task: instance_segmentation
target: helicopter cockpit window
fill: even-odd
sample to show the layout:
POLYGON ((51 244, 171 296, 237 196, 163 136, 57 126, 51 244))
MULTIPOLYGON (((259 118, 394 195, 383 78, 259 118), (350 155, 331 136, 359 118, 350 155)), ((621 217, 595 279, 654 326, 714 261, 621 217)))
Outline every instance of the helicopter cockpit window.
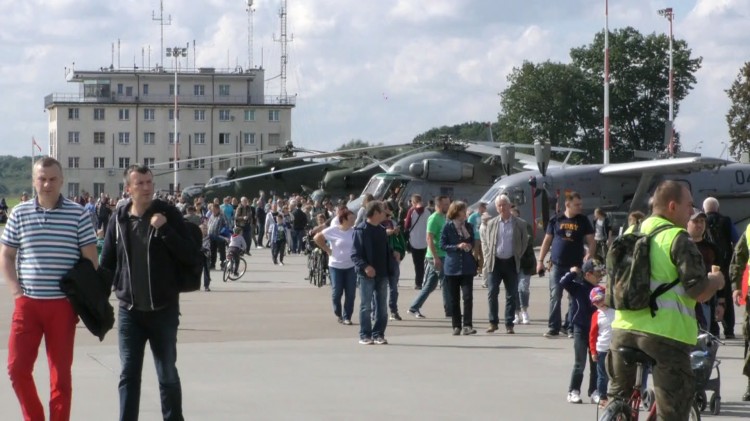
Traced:
POLYGON ((484 194, 480 200, 481 202, 488 203, 494 203, 496 197, 500 194, 501 188, 497 187, 492 187, 484 194))
POLYGON ((523 189, 517 188, 512 189, 508 189, 503 192, 511 199, 511 201, 516 205, 522 205, 526 203, 525 193, 523 189))

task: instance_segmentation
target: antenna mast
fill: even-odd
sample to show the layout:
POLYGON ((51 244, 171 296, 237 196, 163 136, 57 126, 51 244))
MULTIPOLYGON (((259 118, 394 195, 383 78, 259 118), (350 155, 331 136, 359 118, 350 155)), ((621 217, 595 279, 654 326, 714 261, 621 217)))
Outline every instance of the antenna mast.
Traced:
POLYGON ((152 21, 158 21, 160 26, 161 33, 160 44, 160 58, 161 60, 159 64, 163 69, 164 65, 164 55, 165 51, 163 42, 164 40, 164 26, 171 25, 171 15, 165 20, 163 14, 164 10, 163 5, 163 0, 160 0, 160 13, 159 18, 156 18, 154 10, 152 13, 152 21))
POLYGON ((281 80, 280 89, 280 101, 285 104, 287 100, 286 81, 287 75, 286 66, 288 61, 287 50, 287 43, 293 41, 293 35, 289 40, 287 37, 287 0, 282 0, 282 5, 279 11, 281 31, 280 38, 274 40, 280 42, 281 46, 280 69, 280 76, 281 80))
POLYGON ((247 0, 248 26, 248 41, 247 39, 248 47, 248 62, 247 69, 251 69, 253 66, 253 21, 254 9, 252 8, 253 4, 253 0, 247 0))

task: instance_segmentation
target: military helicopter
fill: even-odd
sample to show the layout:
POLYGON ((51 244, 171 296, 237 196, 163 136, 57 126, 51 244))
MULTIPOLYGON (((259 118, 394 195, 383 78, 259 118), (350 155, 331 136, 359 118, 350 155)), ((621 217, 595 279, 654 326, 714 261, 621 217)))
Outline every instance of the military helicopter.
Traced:
POLYGON ((350 193, 359 192, 372 175, 381 170, 378 166, 379 161, 370 155, 375 151, 400 147, 409 145, 376 146, 331 152, 319 151, 295 147, 289 140, 284 147, 276 150, 256 152, 255 154, 275 154, 274 158, 264 160, 262 165, 228 169, 225 177, 214 177, 203 187, 186 189, 183 193, 188 201, 197 195, 202 195, 208 198, 232 196, 256 196, 260 191, 273 192, 311 192, 320 185, 325 186, 327 194, 345 196, 350 193), (357 168, 374 161, 375 165, 369 165, 354 173, 357 168))
MULTIPOLYGON (((481 198, 481 202, 492 203, 499 194, 507 194, 519 209, 521 217, 534 222, 535 239, 539 242, 544 234, 544 229, 551 213, 563 210, 563 201, 557 198, 572 190, 581 194, 585 214, 591 214, 596 207, 608 212, 647 211, 649 198, 660 181, 667 179, 683 181, 689 186, 697 208, 706 197, 714 197, 720 201, 722 213, 731 218, 739 226, 745 226, 750 219, 750 209, 745 205, 750 195, 750 165, 694 154, 683 154, 687 156, 663 154, 658 159, 612 164, 593 164, 562 167, 556 166, 547 167, 545 163, 549 156, 548 145, 536 141, 535 152, 538 162, 538 170, 505 175, 493 185, 481 198), (541 196, 541 203, 536 202, 541 196)), ((495 206, 488 206, 488 213, 496 215, 495 206)), ((476 209, 478 202, 470 207, 476 209)))
MULTIPOLYGON (((358 198, 348 203, 350 210, 356 211, 360 207, 365 194, 372 194, 376 200, 394 200, 399 204, 408 207, 408 201, 413 194, 417 193, 427 200, 439 195, 445 195, 471 203, 480 197, 506 172, 526 170, 536 162, 535 156, 514 152, 506 164, 501 164, 499 157, 501 151, 513 151, 517 148, 533 148, 533 145, 516 145, 504 143, 462 141, 446 137, 438 139, 415 142, 415 150, 398 160, 384 173, 379 173, 372 177, 358 198)), ((550 151, 567 153, 563 162, 551 161, 552 166, 564 166, 573 152, 584 152, 579 149, 554 147, 550 151)))

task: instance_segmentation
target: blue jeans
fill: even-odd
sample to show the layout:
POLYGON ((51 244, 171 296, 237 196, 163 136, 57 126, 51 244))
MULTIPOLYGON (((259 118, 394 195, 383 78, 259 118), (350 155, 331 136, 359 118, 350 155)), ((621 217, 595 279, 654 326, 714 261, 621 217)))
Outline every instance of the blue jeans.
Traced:
POLYGON ((519 272, 518 279, 518 300, 516 304, 516 310, 521 309, 525 309, 529 307, 530 291, 530 280, 531 276, 519 272))
POLYGON ((176 366, 177 352, 176 346, 179 321, 179 303, 175 302, 163 309, 155 311, 128 310, 124 307, 119 306, 119 316, 118 333, 121 364, 122 369, 118 388, 120 399, 120 421, 138 420, 141 386, 142 367, 146 342, 149 342, 155 364, 159 386, 163 420, 183 420, 181 383, 176 366))
POLYGON ((338 317, 347 320, 351 320, 353 312, 354 303, 356 294, 356 274, 354 268, 344 269, 340 269, 329 267, 329 271, 331 280, 332 292, 332 299, 334 314, 338 317), (342 311, 341 300, 343 294, 344 298, 343 312, 342 311))
POLYGON ((593 368, 595 364, 589 351, 589 331, 577 325, 573 325, 574 357, 574 365, 570 382, 569 391, 576 390, 580 391, 587 358, 589 362, 589 383, 587 392, 589 397, 597 387, 597 370, 593 368))
POLYGON ((360 339, 384 337, 384 333, 388 322, 388 317, 386 308, 387 302, 388 277, 369 278, 358 274, 358 279, 360 286, 361 305, 360 310, 360 339), (375 317, 375 325, 372 327, 372 316, 374 310, 375 317), (375 308, 373 309, 373 299, 369 299, 374 295, 375 308))
POLYGON ((513 320, 515 316, 516 306, 516 302, 518 295, 518 275, 514 258, 504 259, 495 258, 493 270, 488 277, 488 285, 489 323, 495 325, 499 325, 499 307, 498 302, 499 286, 502 281, 505 285, 506 296, 505 305, 505 327, 514 327, 513 320))
POLYGON ((300 253, 302 240, 304 236, 304 230, 291 230, 291 241, 292 239, 291 248, 291 252, 296 254, 300 253))
POLYGON ((446 315, 450 315, 451 307, 450 290, 445 282, 445 274, 441 271, 437 271, 434 265, 434 260, 428 257, 425 261, 425 271, 424 282, 421 290, 410 306, 409 310, 414 311, 419 311, 429 296, 436 288, 439 283, 442 287, 443 303, 446 315))
POLYGON ((396 265, 393 275, 389 276, 389 281, 388 285, 389 289, 388 304, 389 308, 392 313, 398 313, 398 300, 399 294, 398 287, 400 275, 400 265, 396 265))
POLYGON ((211 281, 210 276, 210 263, 211 265, 210 256, 210 252, 206 253, 208 254, 204 254, 203 276, 204 282, 204 289, 208 289, 211 281))
POLYGON ((561 278, 569 271, 570 267, 563 267, 553 264, 549 276, 550 301, 549 310, 549 316, 548 325, 549 329, 555 332, 559 332, 562 326, 561 303, 563 289, 560 285, 561 278))
POLYGON ((597 390, 600 397, 606 399, 607 397, 608 376, 606 372, 606 357, 609 352, 597 352, 598 357, 597 366, 597 390))

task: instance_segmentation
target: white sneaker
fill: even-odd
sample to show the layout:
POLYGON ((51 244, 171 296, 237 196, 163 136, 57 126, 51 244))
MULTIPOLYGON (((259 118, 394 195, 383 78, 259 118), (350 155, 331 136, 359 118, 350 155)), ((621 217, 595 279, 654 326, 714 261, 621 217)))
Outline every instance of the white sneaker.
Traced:
POLYGON ((598 404, 600 400, 600 397, 598 391, 594 391, 591 396, 591 403, 594 404, 598 404))
POLYGON ((521 312, 517 312, 513 321, 514 324, 519 324, 521 320, 520 313, 521 312))
POLYGON ((580 397, 580 393, 578 390, 574 390, 570 392, 569 391, 567 398, 567 402, 569 403, 580 404, 583 402, 582 401, 580 397))
POLYGON ((528 324, 530 323, 528 314, 526 311, 522 311, 521 316, 521 324, 528 324))

